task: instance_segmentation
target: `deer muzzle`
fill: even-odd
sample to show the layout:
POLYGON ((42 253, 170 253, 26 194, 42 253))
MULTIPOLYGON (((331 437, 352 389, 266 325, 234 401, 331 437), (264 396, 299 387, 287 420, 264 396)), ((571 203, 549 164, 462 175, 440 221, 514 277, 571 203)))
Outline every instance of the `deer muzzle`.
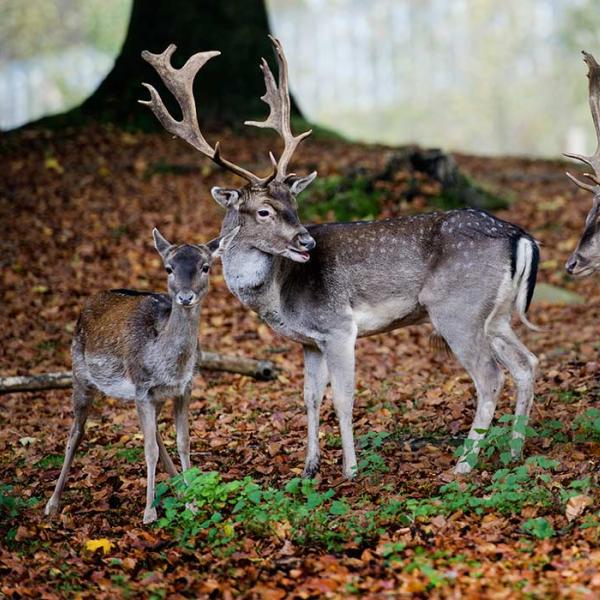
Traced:
POLYGON ((298 238, 298 242, 299 246, 303 248, 304 250, 308 251, 313 250, 316 245, 315 241, 309 233, 305 230, 303 233, 299 234, 298 238))
POLYGON ((577 251, 575 251, 569 258, 565 264, 565 268, 568 274, 578 277, 584 277, 592 273, 596 270, 589 260, 577 251))
POLYGON ((187 307, 191 307, 197 304, 199 298, 197 294, 190 290, 182 291, 177 293, 175 298, 177 303, 182 306, 187 307))
POLYGON ((289 245, 283 254, 286 257, 296 262, 304 263, 309 261, 310 257, 309 251, 313 249, 316 245, 315 241, 305 229, 304 231, 298 234, 295 239, 293 245, 289 245))

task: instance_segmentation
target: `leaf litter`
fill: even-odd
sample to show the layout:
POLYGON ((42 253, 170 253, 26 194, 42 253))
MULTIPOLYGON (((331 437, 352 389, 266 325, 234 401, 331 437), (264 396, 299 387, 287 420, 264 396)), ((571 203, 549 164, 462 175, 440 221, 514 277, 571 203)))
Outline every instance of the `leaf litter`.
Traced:
MULTIPOLYGON (((517 331, 541 362, 529 435, 525 447, 526 463, 504 465, 501 416, 513 411, 512 387, 508 384, 500 400, 490 453, 469 478, 449 477, 456 447, 468 431, 474 409, 472 384, 456 361, 429 351, 430 326, 410 327, 358 342, 355 430, 360 442, 361 472, 353 483, 340 479, 341 453, 336 419, 328 396, 322 407, 322 469, 312 488, 293 487, 302 468, 306 423, 302 399, 301 348, 274 333, 229 295, 218 266, 202 314, 200 335, 203 348, 274 360, 283 372, 278 381, 263 383, 228 374, 204 373, 196 378, 191 409, 193 463, 204 474, 216 473, 211 490, 228 489, 221 511, 222 526, 213 523, 184 541, 180 524, 186 509, 160 473, 163 486, 162 527, 141 526, 145 471, 136 414, 132 408, 110 399, 96 406, 67 484, 61 513, 51 522, 42 513, 57 476, 71 416, 68 390, 4 395, 0 402, 0 594, 7 598, 232 597, 262 598, 373 597, 401 594, 429 597, 596 597, 600 591, 599 508, 597 474, 600 446, 598 403, 600 279, 573 281, 561 267, 576 242, 591 200, 563 177, 565 163, 517 158, 457 157, 460 167, 470 176, 513 200, 512 207, 497 214, 528 229, 543 245, 539 281, 583 296, 585 304, 533 303, 530 319, 544 328, 542 332, 517 331), (240 500, 240 494, 251 494, 241 523, 226 498, 240 500)), ((164 289, 164 275, 153 250, 150 233, 154 225, 175 241, 204 242, 218 234, 222 214, 208 193, 212 185, 236 185, 232 177, 207 164, 182 143, 160 134, 131 134, 113 128, 93 127, 51 133, 33 130, 7 137, 2 143, 3 171, 0 175, 2 294, 0 361, 3 376, 69 369, 70 341, 79 307, 86 296, 103 288, 164 289)), ((380 171, 392 149, 320 139, 307 142, 294 166, 299 173, 317 168, 321 177, 337 176, 358 166, 372 172, 380 171)), ((438 188, 426 178, 416 196, 408 173, 392 180, 382 202, 381 217, 427 210, 438 188), (411 184, 412 201, 399 200, 411 184)), ((225 131, 218 135, 245 163, 266 167, 266 139, 225 131)), ((172 457, 176 456, 174 434, 166 418, 163 436, 172 457)))

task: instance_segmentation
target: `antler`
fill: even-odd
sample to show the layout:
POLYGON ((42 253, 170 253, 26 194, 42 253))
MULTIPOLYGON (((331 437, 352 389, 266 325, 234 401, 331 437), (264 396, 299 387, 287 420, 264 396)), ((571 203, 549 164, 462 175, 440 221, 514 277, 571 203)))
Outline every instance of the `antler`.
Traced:
POLYGON ((171 64, 171 57, 177 48, 174 44, 170 44, 162 54, 154 54, 148 51, 142 51, 142 58, 152 65, 159 75, 166 86, 176 99, 182 111, 182 120, 178 121, 171 116, 155 88, 150 84, 142 83, 150 91, 151 100, 139 100, 139 103, 148 105, 163 127, 172 134, 179 137, 221 166, 254 184, 263 184, 272 180, 277 172, 277 167, 274 157, 270 154, 273 167, 272 173, 262 178, 247 170, 229 161, 221 156, 218 142, 212 147, 203 136, 199 127, 193 91, 193 83, 196 75, 208 60, 221 54, 217 51, 212 51, 196 53, 190 57, 183 67, 176 69, 171 64))
POLYGON ((588 66, 589 92, 589 103, 597 139, 597 146, 595 152, 590 156, 586 156, 578 154, 569 154, 565 153, 564 156, 578 160, 593 168, 594 173, 584 173, 583 176, 590 180, 594 185, 581 181, 568 172, 566 174, 575 184, 582 188, 595 194, 600 193, 600 66, 592 54, 582 51, 584 57, 584 61, 588 66))
MULTIPOLYGON (((283 181, 287 175, 287 167, 299 143, 312 133, 312 129, 296 136, 292 135, 290 120, 290 99, 288 85, 287 61, 280 40, 270 35, 278 65, 278 85, 266 61, 262 58, 260 67, 264 76, 266 92, 261 98, 270 107, 270 113, 266 120, 261 122, 253 121, 245 121, 246 125, 264 128, 272 128, 281 136, 284 142, 284 149, 276 165, 276 181, 283 181)), ((270 154, 272 161, 275 159, 270 154)))

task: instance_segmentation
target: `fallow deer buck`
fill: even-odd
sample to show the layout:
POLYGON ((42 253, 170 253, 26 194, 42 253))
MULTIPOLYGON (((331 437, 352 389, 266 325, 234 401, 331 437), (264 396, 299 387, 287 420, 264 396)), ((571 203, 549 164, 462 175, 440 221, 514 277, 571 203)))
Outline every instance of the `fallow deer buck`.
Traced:
POLYGON ((583 232, 576 248, 566 263, 567 272, 578 277, 584 277, 600 270, 600 174, 600 66, 593 56, 583 50, 584 61, 588 66, 589 92, 589 103, 597 139, 597 146, 595 152, 590 156, 575 154, 565 154, 565 156, 578 160, 592 168, 593 172, 583 174, 591 183, 579 180, 570 173, 565 173, 573 182, 581 188, 592 193, 593 197, 592 207, 587 216, 583 232))
MULTIPOLYGON (((510 325, 513 309, 527 326, 526 314, 535 284, 539 254, 537 243, 522 229, 479 210, 455 210, 369 222, 337 223, 303 226, 298 219, 296 197, 316 178, 316 171, 301 178, 286 171, 299 142, 312 132, 308 131, 296 136, 291 133, 287 65, 280 41, 272 39, 279 70, 277 83, 264 58, 261 65, 267 89, 263 99, 271 110, 265 122, 245 122, 253 126, 273 128, 283 139, 284 149, 278 161, 270 153, 272 172, 262 178, 222 158, 218 142, 213 148, 204 138, 199 127, 192 87, 197 71, 218 52, 202 52, 194 55, 178 70, 169 62, 176 47, 172 44, 161 54, 143 53, 181 106, 182 120, 177 122, 168 112, 155 88, 145 83, 151 97, 146 103, 167 131, 182 138, 213 161, 245 179, 248 184, 238 189, 212 188, 213 198, 227 210, 221 229, 222 236, 239 226, 239 233, 221 257, 227 286, 237 297, 279 333, 304 345, 304 396, 308 419, 308 441, 304 476, 313 477, 319 468, 319 410, 326 386, 330 382, 341 433, 344 474, 350 478, 355 473, 356 463, 352 424, 356 339, 429 320, 472 377, 477 393, 476 415, 469 434, 475 447, 491 423, 503 381, 502 365, 508 369, 517 387, 516 415, 526 418, 531 409, 537 360, 518 338, 510 325)), ((456 472, 467 473, 471 468, 464 455, 456 465, 456 472)))
POLYGON ((175 396, 174 415, 178 451, 184 472, 190 467, 189 408, 192 379, 198 351, 198 331, 201 303, 207 291, 211 263, 237 233, 235 228, 212 249, 205 245, 172 245, 155 229, 153 233, 156 248, 162 258, 168 277, 169 295, 123 289, 100 292, 88 299, 78 320, 72 346, 74 419, 67 443, 63 466, 53 494, 45 508, 46 515, 56 514, 74 455, 84 435, 85 424, 92 401, 100 394, 135 402, 144 439, 144 449, 147 466, 147 495, 143 521, 148 524, 157 518, 154 505, 155 471, 159 456, 167 472, 173 477, 177 471, 162 441, 157 428, 157 420, 167 396, 175 396))

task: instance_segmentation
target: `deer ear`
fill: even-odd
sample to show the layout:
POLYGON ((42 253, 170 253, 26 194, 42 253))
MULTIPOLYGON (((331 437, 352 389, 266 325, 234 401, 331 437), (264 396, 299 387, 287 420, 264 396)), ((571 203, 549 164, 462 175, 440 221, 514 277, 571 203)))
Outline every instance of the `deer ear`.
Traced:
POLYGON ((220 244, 221 238, 220 236, 209 241, 205 244, 212 256, 218 249, 220 244))
POLYGON ((240 204, 241 196, 240 192, 235 189, 228 189, 215 186, 211 189, 211 193, 216 202, 226 209, 233 208, 238 209, 240 204))
POLYGON ((168 251, 172 246, 170 242, 163 237, 157 228, 154 228, 152 234, 153 232, 154 243, 157 250, 163 259, 164 259, 168 251))
POLYGON ((291 176, 285 179, 288 185, 290 190, 293 195, 298 195, 312 183, 317 176, 317 172, 314 171, 308 175, 303 177, 291 176))
POLYGON ((218 246, 214 250, 210 244, 213 242, 209 242, 209 248, 213 249, 212 254, 213 259, 221 256, 227 249, 240 230, 240 226, 237 226, 231 231, 227 234, 219 239, 218 246))

